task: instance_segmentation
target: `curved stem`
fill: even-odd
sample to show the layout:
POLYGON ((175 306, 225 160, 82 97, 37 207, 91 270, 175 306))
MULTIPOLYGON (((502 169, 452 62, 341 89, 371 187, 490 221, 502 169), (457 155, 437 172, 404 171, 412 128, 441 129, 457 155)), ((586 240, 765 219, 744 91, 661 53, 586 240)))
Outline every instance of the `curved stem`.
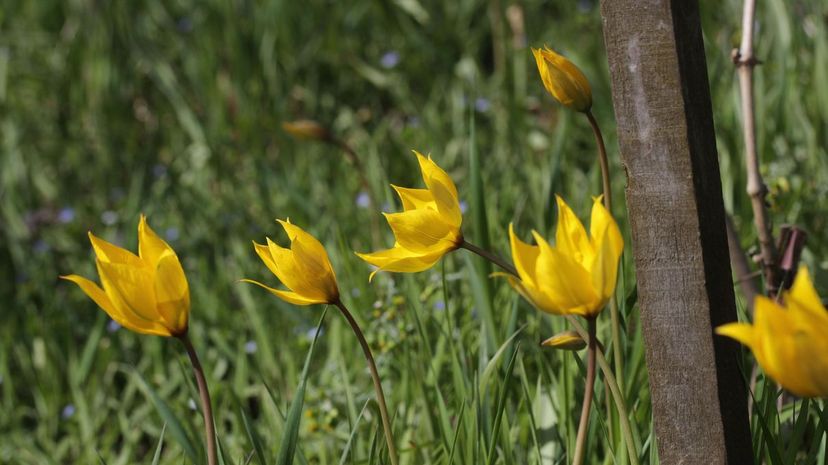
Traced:
MULTIPOLYGON (((585 113, 593 132, 598 148, 600 169, 601 167, 603 190, 603 203, 608 212, 612 215, 612 196, 608 158, 604 141, 600 127, 597 121, 589 110, 585 113)), ((621 343, 620 319, 617 301, 614 293, 610 300, 610 309, 613 351, 613 355, 615 370, 619 375, 618 380, 621 393, 625 394, 623 379, 624 370, 621 343)))
POLYGON ((361 346, 368 364, 370 372, 372 377, 386 440, 388 448, 389 458, 392 465, 398 465, 397 454, 392 431, 390 420, 383 390, 376 365, 370 348, 359 326, 348 309, 340 300, 334 303, 339 309, 350 325, 361 346))
POLYGON ((582 465, 585 454, 586 439, 588 428, 590 411, 594 392, 594 385, 596 372, 595 368, 596 362, 596 322, 595 318, 588 318, 588 342, 587 365, 585 392, 583 400, 580 420, 577 435, 573 461, 573 465, 582 465))
POLYGON ((518 276, 516 268, 512 265, 500 257, 465 240, 458 247, 466 249, 486 259, 513 275, 518 276))
POLYGON ((187 334, 186 333, 178 337, 184 345, 192 365, 196 380, 201 402, 205 425, 205 438, 207 446, 207 453, 208 465, 218 465, 215 428, 210 397, 206 381, 203 370, 196 352, 187 334))
MULTIPOLYGON (((604 376, 604 382, 610 390, 615 403, 616 408, 619 414, 620 425, 624 439, 625 446, 627 450, 631 465, 639 465, 638 456, 636 450, 640 449, 640 445, 634 439, 625 402, 613 371, 602 352, 600 348, 596 348, 596 358, 598 366, 600 367, 604 376)), ((515 276, 519 277, 515 269, 512 265, 489 252, 478 248, 470 248, 470 243, 464 243, 461 247, 466 248, 489 260, 500 267, 505 271, 515 276)), ((565 315, 565 317, 584 340, 588 340, 589 337, 587 332, 574 316, 570 315, 565 315)))
POLYGON ((589 122, 598 146, 600 168, 601 168, 603 192, 603 201, 606 208, 611 214, 612 206, 612 197, 608 158, 602 133, 598 124, 591 111, 587 111, 585 114, 589 122))

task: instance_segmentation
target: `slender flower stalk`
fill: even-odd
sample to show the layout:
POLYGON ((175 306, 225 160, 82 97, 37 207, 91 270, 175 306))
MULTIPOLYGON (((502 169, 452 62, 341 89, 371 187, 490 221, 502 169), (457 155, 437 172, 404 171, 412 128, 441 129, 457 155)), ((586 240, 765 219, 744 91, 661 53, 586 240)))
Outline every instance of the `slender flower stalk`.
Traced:
POLYGON ((389 458, 393 465, 398 465, 398 458, 391 423, 381 382, 377 368, 369 345, 366 340, 362 331, 353 316, 347 308, 340 300, 334 303, 339 309, 348 322, 357 338, 366 358, 372 378, 385 436, 388 448, 389 458))
POLYGON ((577 434, 573 461, 573 465, 582 465, 585 455, 586 437, 588 428, 590 411, 594 392, 594 384, 596 376, 596 354, 597 350, 596 331, 596 318, 588 318, 588 342, 587 365, 585 392, 583 401, 579 426, 577 434))
MULTIPOLYGON (((612 213, 612 198, 611 181, 608 158, 603 136, 598 123, 591 111, 588 110, 585 114, 590 124, 598 147, 599 161, 602 176, 603 196, 605 208, 612 213)), ((625 395, 625 391, 623 383, 624 366, 622 352, 620 349, 621 343, 620 318, 617 301, 614 294, 610 300, 610 309, 612 340, 613 346, 616 350, 613 351, 615 370, 619 375, 618 380, 621 392, 625 395)))
POLYGON ((358 324, 346 306, 342 303, 335 274, 324 246, 314 237, 289 221, 278 220, 290 239, 290 248, 284 248, 267 238, 267 245, 254 244, 254 249, 270 271, 289 289, 280 290, 255 281, 246 279, 241 281, 258 285, 285 301, 297 305, 327 304, 334 305, 339 309, 350 325, 365 355, 373 381, 388 448, 389 457, 392 465, 398 465, 398 459, 384 394, 374 359, 369 346, 358 324))
POLYGON ((201 402, 205 425, 205 436, 207 444, 207 451, 208 465, 218 465, 217 455, 216 438, 214 419, 212 411, 210 396, 203 369, 196 352, 188 335, 186 333, 177 337, 184 345, 192 365, 196 380, 201 402))
MULTIPOLYGON (((604 383, 609 389, 615 402, 615 406, 619 414, 620 426, 631 465, 639 465, 638 456, 636 452, 638 441, 635 441, 632 428, 630 424, 628 411, 618 383, 612 369, 602 351, 598 346, 596 338, 595 356, 596 361, 604 376, 604 383)), ((513 276, 519 277, 514 266, 490 252, 465 242, 463 247, 488 260, 513 276)), ((574 315, 563 315, 583 340, 591 340, 587 331, 581 324, 574 315)))

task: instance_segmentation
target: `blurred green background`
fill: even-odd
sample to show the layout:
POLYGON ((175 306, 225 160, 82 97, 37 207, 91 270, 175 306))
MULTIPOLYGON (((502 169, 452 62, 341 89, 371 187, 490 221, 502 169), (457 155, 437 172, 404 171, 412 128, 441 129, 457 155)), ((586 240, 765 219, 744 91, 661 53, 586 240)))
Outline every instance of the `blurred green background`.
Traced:
MULTIPOLYGON (((253 252, 251 240, 287 240, 273 219, 288 217, 326 243, 345 296, 376 350, 405 463, 482 463, 492 449, 494 463, 563 463, 573 442, 581 394, 580 362, 569 353, 541 350, 536 343, 564 326, 561 321, 533 311, 500 280, 490 281, 491 299, 465 250, 453 253, 431 271, 411 276, 384 274, 368 285, 369 268, 351 253, 387 247, 394 241, 378 212, 399 209, 388 183, 419 188, 421 182, 411 148, 428 153, 454 177, 463 198, 470 202, 469 152, 479 153, 488 231, 475 230, 470 207, 464 230, 473 241, 488 236, 497 252, 508 256, 507 225, 513 221, 525 239, 532 227, 547 234, 555 219, 549 200, 559 192, 584 219, 600 183, 593 139, 585 119, 558 106, 542 89, 528 46, 551 45, 581 66, 593 85, 596 115, 605 130, 615 175, 616 214, 626 231, 623 170, 619 164, 599 11, 594 1, 245 1, 192 1, 3 0, 0 4, 0 322, 0 464, 151 463, 165 421, 181 421, 181 435, 165 433, 160 464, 188 463, 185 442, 201 450, 201 421, 184 352, 177 341, 136 335, 116 327, 76 286, 56 278, 74 272, 96 279, 87 230, 134 251, 139 212, 179 252, 192 291, 191 333, 208 373, 226 463, 273 463, 283 428, 283 414, 293 394, 320 308, 295 308, 237 280, 244 277, 277 283, 253 252), (279 125, 304 117, 326 125, 361 156, 371 193, 337 147, 290 138, 279 125), (255 436, 260 438, 267 456, 250 456, 255 436), (519 353, 513 373, 503 369, 515 350, 519 353), (496 413, 503 411, 503 425, 493 429, 496 413)), ((774 224, 797 223, 811 234, 804 256, 824 297, 828 289, 825 233, 828 203, 828 6, 824 0, 770 0, 758 6, 756 83, 758 138, 774 224)), ((377 463, 381 439, 376 412, 359 413, 373 394, 361 352, 340 316, 330 311, 312 367, 296 463, 377 463)), ((742 2, 728 0, 701 5, 725 200, 747 250, 756 246, 743 168, 738 89, 730 52, 738 44, 742 2)), ((656 461, 630 254, 626 254, 619 294, 625 326, 625 385, 644 464, 656 461)), ((600 386, 587 463, 625 463, 617 428, 600 386)), ((607 317, 601 318, 600 335, 608 342, 607 317)))

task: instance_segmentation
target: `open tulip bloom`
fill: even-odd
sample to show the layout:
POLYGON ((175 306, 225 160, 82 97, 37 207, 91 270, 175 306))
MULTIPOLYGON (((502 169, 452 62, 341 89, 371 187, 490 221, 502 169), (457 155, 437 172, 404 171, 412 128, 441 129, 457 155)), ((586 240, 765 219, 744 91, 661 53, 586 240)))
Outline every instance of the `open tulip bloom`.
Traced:
POLYGON ((322 244, 315 238, 300 228, 290 223, 289 219, 285 221, 277 220, 287 234, 291 242, 290 249, 283 248, 266 237, 266 245, 254 243, 255 250, 268 269, 290 290, 286 291, 273 288, 256 281, 247 279, 242 280, 262 287, 283 300, 296 305, 335 304, 339 301, 339 292, 335 275, 327 254, 322 244))
POLYGON ((279 290, 249 279, 241 280, 260 286, 285 301, 296 305, 331 304, 336 306, 347 320, 360 344, 370 370, 379 407, 389 455, 392 465, 397 465, 397 455, 389 416, 381 383, 372 353, 361 329, 351 313, 340 299, 336 277, 324 247, 318 240, 300 228, 287 221, 277 220, 287 234, 291 242, 290 249, 281 247, 267 238, 267 245, 254 243, 255 251, 268 268, 289 290, 279 290))
POLYGON ((445 254, 462 246, 464 242, 461 230, 462 218, 457 189, 448 174, 432 160, 415 151, 426 189, 415 189, 392 186, 400 197, 404 211, 399 213, 384 214, 395 237, 395 243, 392 248, 372 253, 356 253, 360 258, 378 268, 371 274, 370 279, 379 271, 403 272, 419 272, 430 268, 445 254))
POLYGON ((126 328, 138 333, 165 336, 179 336, 187 333, 190 302, 188 283, 175 251, 151 229, 142 214, 138 228, 138 255, 119 247, 88 233, 89 238, 96 255, 96 265, 103 288, 87 278, 76 275, 61 276, 61 278, 74 282, 117 323, 126 328))
POLYGON ((97 269, 103 288, 87 278, 76 275, 61 276, 61 278, 74 282, 115 321, 125 328, 138 333, 178 338, 182 341, 192 364, 202 404, 202 410, 204 417, 208 465, 217 465, 217 454, 214 423, 210 398, 205 376, 196 352, 188 336, 190 301, 188 282, 175 251, 150 228, 145 216, 141 215, 138 228, 138 255, 110 243, 88 233, 96 258, 97 269))
POLYGON ((513 258, 518 277, 509 277, 510 284, 537 308, 548 313, 562 315, 579 315, 591 319, 598 315, 614 293, 616 283, 618 263, 623 249, 623 240, 617 224, 601 202, 601 197, 595 198, 593 203, 589 237, 583 225, 571 209, 560 197, 556 196, 558 208, 558 221, 554 247, 533 230, 533 235, 538 245, 533 246, 518 239, 511 224, 509 231, 513 258))
POLYGON ((764 296, 757 296, 755 300, 753 324, 741 323, 730 323, 717 328, 715 333, 735 339, 751 349, 757 362, 767 375, 789 391, 801 397, 828 397, 828 311, 822 304, 815 290, 807 268, 801 267, 790 290, 782 295, 782 305, 764 296))
POLYGON ((579 68, 566 58, 546 46, 544 49, 532 49, 541 79, 548 92, 562 105, 580 112, 588 112, 592 105, 592 97, 590 84, 579 68))

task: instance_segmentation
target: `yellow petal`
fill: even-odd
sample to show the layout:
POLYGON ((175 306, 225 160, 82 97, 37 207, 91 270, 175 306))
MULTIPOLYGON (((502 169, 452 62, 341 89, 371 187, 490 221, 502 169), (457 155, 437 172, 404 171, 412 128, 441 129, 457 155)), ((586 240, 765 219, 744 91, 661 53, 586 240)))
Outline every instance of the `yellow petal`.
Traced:
POLYGON ((294 292, 278 290, 279 289, 272 288, 254 280, 247 279, 243 279, 240 281, 254 284, 263 288, 285 301, 292 304, 302 306, 316 304, 331 303, 324 300, 307 298, 294 292))
POLYGON ((723 325, 716 328, 715 332, 720 335, 732 338, 748 347, 752 347, 754 344, 754 331, 752 325, 744 323, 730 323, 723 325))
POLYGON ((98 260, 108 263, 119 263, 139 267, 144 266, 143 262, 138 256, 127 250, 117 246, 97 237, 90 231, 88 235, 98 260))
POLYGON ((320 257, 315 255, 303 239, 297 239, 292 244, 291 248, 295 261, 300 264, 305 270, 306 276, 310 277, 314 284, 326 297, 326 301, 332 303, 339 300, 339 291, 335 275, 326 253, 322 251, 324 255, 320 257))
POLYGON ((576 331, 571 330, 562 332, 543 341, 541 345, 546 347, 550 347, 562 350, 566 350, 577 351, 585 348, 587 344, 576 331))
POLYGON ((296 262, 293 252, 291 250, 280 247, 274 242, 267 238, 268 245, 275 268, 276 277, 287 287, 291 290, 309 299, 316 300, 325 300, 325 293, 315 285, 312 277, 308 276, 305 269, 296 262))
POLYGON ((155 276, 155 291, 158 311, 166 326, 174 334, 183 334, 187 332, 190 303, 189 289, 185 274, 176 254, 171 249, 164 252, 157 260, 155 276))
POLYGON ((317 265, 330 271, 332 271, 331 265, 323 245, 314 237, 297 226, 290 223, 289 218, 287 221, 277 220, 282 226, 285 231, 288 235, 292 243, 296 242, 300 242, 308 253, 305 258, 312 261, 317 265))
POLYGON ((400 187, 392 184, 391 186, 397 193, 403 205, 404 211, 429 208, 437 211, 437 206, 431 193, 428 189, 416 189, 400 187))
POLYGON ((539 247, 531 245, 520 240, 514 232, 513 224, 509 224, 509 232, 512 257, 521 280, 534 284, 536 283, 536 266, 539 253, 539 247))
POLYGON ((589 111, 592 104, 591 88, 589 82, 579 68, 570 61, 547 47, 545 50, 532 49, 542 81, 548 92, 557 100, 565 106, 581 112, 589 111))
POLYGON ((138 268, 118 263, 105 262, 96 260, 98 271, 104 289, 111 301, 123 314, 126 319, 138 321, 142 320, 152 322, 162 323, 161 317, 156 306, 153 272, 144 268, 138 268))
POLYGON ((583 225, 572 210, 561 197, 556 195, 556 199, 558 208, 558 219, 556 233, 556 247, 561 253, 570 257, 576 262, 581 264, 585 267, 592 262, 595 253, 583 225))
POLYGON ((540 309, 548 312, 558 314, 575 314, 587 317, 594 316, 604 308, 592 286, 592 279, 586 269, 569 256, 548 245, 537 232, 533 231, 534 238, 539 245, 540 251, 537 263, 537 276, 538 285, 543 293, 552 303, 550 307, 540 309))
POLYGON ((604 230, 604 237, 597 239, 596 244, 597 248, 593 262, 588 266, 592 280, 593 287, 602 301, 607 302, 614 292, 616 286, 618 267, 620 256, 620 250, 617 249, 610 238, 611 234, 610 230, 604 230))
POLYGON ((144 215, 141 215, 139 220, 138 233, 139 255, 141 259, 145 260, 153 269, 163 253, 175 253, 172 248, 153 231, 148 224, 144 215))
POLYGON ((78 275, 68 275, 60 278, 71 281, 78 285, 84 293, 88 296, 106 313, 115 321, 122 326, 135 332, 146 334, 164 336, 170 336, 171 334, 169 330, 156 322, 149 321, 142 319, 132 318, 128 318, 118 307, 113 304, 105 292, 94 282, 78 275))
MULTIPOLYGON (((277 275, 277 267, 274 261, 270 252, 270 247, 266 245, 259 244, 253 241, 254 248, 257 254, 271 272, 275 275, 277 275)), ((269 241, 269 237, 267 240, 269 241)))
POLYGON ((785 302, 799 310, 811 313, 817 318, 823 319, 823 321, 828 321, 828 312, 822 304, 821 300, 817 294, 811 279, 808 269, 803 265, 797 273, 796 277, 790 291, 784 295, 785 302))
POLYGON ((598 196, 593 199, 593 205, 591 213, 590 226, 590 235, 594 250, 598 251, 600 247, 596 240, 606 237, 603 235, 607 234, 606 239, 610 241, 612 255, 621 256, 624 245, 623 238, 618 225, 610 213, 605 207, 602 201, 602 196, 598 196))
POLYGON ((418 159, 423 179, 437 206, 437 209, 443 218, 444 221, 455 228, 460 228, 462 221, 462 216, 459 204, 459 198, 456 187, 448 174, 429 158, 425 157, 417 151, 414 151, 418 159))
POLYGON ((356 253, 361 259, 379 268, 370 274, 369 281, 372 280, 375 274, 381 271, 398 272, 419 272, 431 268, 445 253, 445 251, 439 250, 423 254, 416 253, 402 247, 396 246, 392 248, 368 254, 356 253))
POLYGON ((444 222, 440 214, 430 209, 417 209, 394 214, 383 213, 392 230, 397 242, 405 248, 418 253, 428 253, 438 249, 448 250, 457 247, 457 231, 444 222))

